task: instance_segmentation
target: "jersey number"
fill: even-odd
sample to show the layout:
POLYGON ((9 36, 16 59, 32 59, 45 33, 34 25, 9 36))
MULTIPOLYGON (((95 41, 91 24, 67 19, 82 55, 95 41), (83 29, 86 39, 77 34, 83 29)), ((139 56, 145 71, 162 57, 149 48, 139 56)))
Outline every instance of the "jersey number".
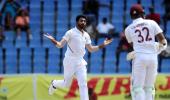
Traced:
POLYGON ((141 43, 145 41, 151 41, 153 39, 149 36, 150 34, 149 33, 149 29, 147 27, 143 27, 142 30, 137 30, 139 29, 135 30, 135 33, 138 33, 138 39, 139 37, 138 42, 141 43), (146 37, 143 36, 142 33, 143 35, 146 31, 146 37), (144 32, 144 33, 143 34, 143 32, 144 32))

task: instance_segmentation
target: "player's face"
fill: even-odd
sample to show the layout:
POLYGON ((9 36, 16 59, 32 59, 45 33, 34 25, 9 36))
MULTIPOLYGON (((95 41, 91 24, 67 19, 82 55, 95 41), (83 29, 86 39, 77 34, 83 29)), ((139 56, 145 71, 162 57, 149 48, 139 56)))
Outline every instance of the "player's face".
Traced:
POLYGON ((86 26, 86 19, 84 18, 80 18, 77 23, 77 25, 80 29, 84 29, 86 26))

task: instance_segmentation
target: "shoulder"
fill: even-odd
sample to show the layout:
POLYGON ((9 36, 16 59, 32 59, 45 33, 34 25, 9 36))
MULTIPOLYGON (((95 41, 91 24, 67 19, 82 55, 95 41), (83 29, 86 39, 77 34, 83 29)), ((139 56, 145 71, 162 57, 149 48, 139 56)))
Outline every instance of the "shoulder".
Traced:
POLYGON ((150 24, 150 26, 155 27, 155 26, 159 26, 156 21, 148 19, 144 21, 147 21, 147 24, 150 24))
POLYGON ((75 31, 75 28, 72 28, 68 30, 68 32, 72 32, 75 31))
POLYGON ((144 22, 149 23, 153 24, 151 23, 157 23, 153 20, 149 19, 144 19, 144 22))
POLYGON ((66 34, 70 34, 74 32, 74 28, 71 29, 67 31, 66 30, 66 34))
POLYGON ((156 26, 157 24, 154 20, 148 19, 143 19, 143 21, 142 21, 144 24, 149 26, 150 27, 156 26))

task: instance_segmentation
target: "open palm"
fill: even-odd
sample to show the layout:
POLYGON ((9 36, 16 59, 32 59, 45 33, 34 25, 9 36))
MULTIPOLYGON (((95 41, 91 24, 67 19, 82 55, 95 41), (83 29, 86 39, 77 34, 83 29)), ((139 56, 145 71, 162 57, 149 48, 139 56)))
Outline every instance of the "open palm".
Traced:
POLYGON ((55 38, 50 35, 51 34, 46 33, 45 32, 44 36, 50 39, 54 39, 55 38))
POLYGON ((106 45, 110 44, 113 40, 114 39, 105 39, 104 44, 105 45, 106 45))

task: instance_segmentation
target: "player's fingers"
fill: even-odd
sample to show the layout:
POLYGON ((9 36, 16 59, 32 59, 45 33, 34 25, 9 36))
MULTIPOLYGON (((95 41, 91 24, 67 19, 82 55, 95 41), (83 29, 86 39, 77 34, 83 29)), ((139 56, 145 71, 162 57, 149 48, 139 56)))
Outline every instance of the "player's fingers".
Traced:
POLYGON ((43 36, 47 37, 46 33, 45 35, 44 33, 43 36))
POLYGON ((105 45, 107 45, 111 43, 112 41, 112 39, 108 40, 105 40, 105 45))
POLYGON ((113 40, 113 38, 108 41, 112 42, 113 40))
POLYGON ((110 43, 114 40, 112 39, 106 40, 108 43, 110 43))
POLYGON ((51 35, 48 33, 44 33, 44 35, 49 36, 51 35))
POLYGON ((129 61, 135 58, 135 52, 133 51, 131 52, 129 52, 126 57, 127 60, 129 61))
POLYGON ((42 35, 48 38, 48 35, 44 34, 42 35))
POLYGON ((49 33, 45 33, 49 36, 51 35, 49 33))
POLYGON ((113 38, 106 38, 107 41, 113 41, 113 38))

